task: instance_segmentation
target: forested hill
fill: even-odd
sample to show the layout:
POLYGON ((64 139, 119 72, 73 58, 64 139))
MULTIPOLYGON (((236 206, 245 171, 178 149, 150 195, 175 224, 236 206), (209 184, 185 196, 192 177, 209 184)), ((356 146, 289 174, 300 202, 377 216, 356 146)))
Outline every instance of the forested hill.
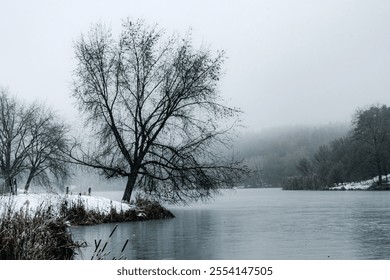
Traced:
POLYGON ((255 172, 250 176, 246 177, 243 184, 248 187, 280 187, 281 178, 298 175, 297 164, 301 158, 313 156, 319 147, 347 134, 349 128, 349 124, 328 124, 319 126, 289 126, 272 128, 264 130, 260 132, 242 134, 236 142, 235 147, 235 151, 237 155, 244 158, 246 163, 251 170, 255 172))
POLYGON ((338 138, 325 145, 320 146, 314 154, 302 157, 296 165, 296 169, 300 174, 294 175, 286 176, 282 183, 283 189, 328 189, 338 184, 348 182, 356 182, 369 179, 375 177, 377 178, 371 187, 374 189, 389 189, 386 175, 390 170, 390 108, 385 105, 376 105, 362 109, 358 109, 352 119, 352 125, 348 134, 343 137, 338 138))

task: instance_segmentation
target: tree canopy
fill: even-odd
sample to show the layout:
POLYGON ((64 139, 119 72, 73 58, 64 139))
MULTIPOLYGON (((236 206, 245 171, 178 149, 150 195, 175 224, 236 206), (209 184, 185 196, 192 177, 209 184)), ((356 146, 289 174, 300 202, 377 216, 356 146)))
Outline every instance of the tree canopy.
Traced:
POLYGON ((164 31, 155 26, 148 26, 145 22, 124 20, 120 36, 116 41, 109 30, 99 23, 75 43, 75 51, 78 64, 75 70, 74 95, 81 111, 85 114, 87 126, 92 129, 93 136, 87 147, 73 150, 71 156, 75 162, 98 169, 108 178, 120 176, 128 179, 122 200, 129 201, 135 187, 159 199, 175 202, 206 198, 218 191, 220 187, 232 186, 242 170, 238 161, 225 159, 220 147, 229 143, 228 133, 234 126, 240 111, 224 105, 217 86, 221 75, 221 67, 225 58, 223 51, 214 53, 207 49, 195 49, 189 36, 182 38, 178 36, 167 37, 164 31))

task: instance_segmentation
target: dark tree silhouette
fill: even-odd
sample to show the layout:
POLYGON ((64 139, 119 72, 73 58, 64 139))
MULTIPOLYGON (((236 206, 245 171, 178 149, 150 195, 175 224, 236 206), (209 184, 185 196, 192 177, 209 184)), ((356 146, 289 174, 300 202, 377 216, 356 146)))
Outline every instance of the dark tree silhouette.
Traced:
POLYGON ((128 178, 123 197, 123 201, 130 201, 134 188, 141 188, 146 192, 158 198, 175 202, 206 198, 218 191, 220 186, 232 186, 242 170, 238 161, 228 161, 222 156, 221 147, 229 142, 228 134, 240 112, 223 104, 217 88, 224 56, 223 51, 214 55, 207 49, 195 50, 189 38, 180 38, 176 36, 165 39, 164 31, 146 25, 143 21, 132 22, 128 20, 123 22, 123 31, 117 41, 112 38, 110 31, 98 25, 76 42, 75 50, 78 63, 75 73, 75 83, 74 96, 77 100, 81 111, 87 115, 87 124, 93 128, 93 139, 95 144, 89 143, 89 149, 73 150, 70 156, 78 163, 100 169, 107 178, 118 176, 128 178))
POLYGON ((34 107, 27 107, 17 102, 16 98, 10 95, 7 89, 3 88, 0 88, 0 170, 5 182, 5 191, 15 194, 16 190, 12 187, 16 176, 20 174, 27 169, 25 162, 31 147, 31 142, 27 141, 30 123, 33 118, 34 111, 34 107))
POLYGON ((58 117, 50 110, 41 105, 35 105, 35 110, 33 118, 30 123, 29 128, 29 136, 30 150, 26 159, 27 170, 28 174, 25 186, 25 192, 27 192, 32 181, 40 185, 49 186, 52 182, 54 178, 57 183, 62 184, 69 176, 69 166, 65 161, 65 157, 69 148, 67 137, 68 130, 64 124, 60 122, 58 117))
POLYGON ((31 104, 27 106, 9 94, 8 90, 4 88, 0 88, 0 175, 4 178, 5 184, 5 192, 9 192, 16 193, 15 185, 16 177, 21 178, 27 175, 27 181, 25 187, 25 191, 27 192, 32 181, 40 185, 44 185, 48 186, 55 178, 58 184, 63 181, 69 176, 68 165, 65 161, 69 148, 67 137, 67 130, 64 124, 60 123, 56 115, 44 106, 37 103, 31 104))
POLYGON ((390 126, 390 108, 385 105, 380 106, 372 106, 368 109, 361 109, 356 112, 353 122, 354 126, 353 131, 353 138, 360 143, 360 149, 364 151, 367 159, 371 162, 378 178, 378 185, 382 185, 382 175, 384 175, 388 169, 389 154, 390 126))

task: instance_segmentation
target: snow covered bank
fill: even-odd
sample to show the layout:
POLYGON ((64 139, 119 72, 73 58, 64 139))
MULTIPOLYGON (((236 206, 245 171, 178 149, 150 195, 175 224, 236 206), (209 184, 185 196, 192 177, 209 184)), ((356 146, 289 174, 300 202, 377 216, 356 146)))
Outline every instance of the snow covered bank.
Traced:
POLYGON ((174 218, 173 214, 158 203, 138 196, 134 206, 102 197, 79 195, 69 195, 49 193, 37 194, 32 193, 13 196, 0 196, 0 259, 72 259, 75 254, 75 249, 79 247, 80 243, 74 241, 68 228, 70 226, 91 225, 105 223, 113 223, 139 221, 174 218))
MULTIPOLYGON (((359 182, 353 182, 343 183, 338 185, 334 187, 331 187, 330 190, 366 190, 378 182, 378 176, 375 178, 359 182)), ((382 179, 385 183, 390 176, 390 174, 389 174, 385 176, 382 176, 382 179)))
POLYGON ((174 218, 174 216, 171 212, 159 204, 158 202, 149 200, 141 197, 137 197, 135 204, 131 205, 112 200, 104 197, 100 197, 83 195, 70 195, 49 193, 37 194, 32 193, 30 194, 22 194, 15 196, 0 196, 0 215, 4 214, 7 210, 16 213, 22 210, 29 214, 33 215, 38 212, 48 212, 52 217, 65 219, 69 225, 88 225, 104 223, 113 223, 135 221, 139 221, 174 218))
POLYGON ((0 210, 8 209, 10 205, 15 211, 23 208, 33 212, 39 208, 46 209, 50 208, 54 213, 59 213, 61 205, 65 205, 69 208, 76 205, 83 205, 86 210, 93 211, 103 214, 109 214, 112 209, 114 209, 118 212, 124 212, 130 210, 135 209, 135 206, 111 200, 107 198, 82 195, 70 195, 49 193, 39 194, 30 193, 32 194, 20 194, 16 196, 0 196, 0 210))

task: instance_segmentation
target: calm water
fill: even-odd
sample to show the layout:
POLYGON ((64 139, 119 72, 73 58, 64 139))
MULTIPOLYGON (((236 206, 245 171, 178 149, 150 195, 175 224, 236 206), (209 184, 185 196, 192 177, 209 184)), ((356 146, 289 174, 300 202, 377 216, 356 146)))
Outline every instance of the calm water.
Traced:
MULTIPOLYGON (((319 259, 390 259, 390 192, 349 191, 343 192, 297 191, 283 191, 279 189, 241 189, 227 192, 209 204, 198 204, 187 207, 169 207, 177 218, 169 220, 126 223, 120 224, 109 242, 109 249, 111 253, 108 258, 118 257, 126 238, 130 239, 124 255, 127 259, 294 259, 298 260, 319 259)), ((85 240, 92 245, 94 240, 107 239, 114 225, 107 224, 95 226, 71 228, 75 240, 85 240)), ((83 249, 79 258, 90 258, 94 248, 91 246, 83 249)))

